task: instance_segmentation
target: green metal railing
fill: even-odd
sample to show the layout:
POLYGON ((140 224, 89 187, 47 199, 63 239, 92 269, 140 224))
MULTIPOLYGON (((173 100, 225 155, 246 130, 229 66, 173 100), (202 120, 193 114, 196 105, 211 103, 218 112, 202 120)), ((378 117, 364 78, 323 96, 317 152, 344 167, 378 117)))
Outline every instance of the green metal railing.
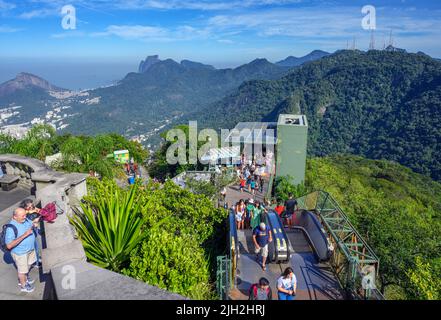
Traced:
POLYGON ((385 299, 375 286, 375 282, 379 279, 379 260, 373 251, 351 223, 346 215, 338 204, 329 193, 322 191, 316 191, 297 199, 298 203, 300 209, 308 210, 316 213, 325 229, 329 237, 328 241, 332 248, 332 254, 330 262, 339 281, 342 286, 346 291, 350 298, 357 299, 381 300, 385 299))
POLYGON ((217 269, 216 280, 218 297, 222 300, 227 300, 229 297, 230 290, 234 288, 235 284, 237 266, 238 252, 237 234, 234 214, 230 213, 228 208, 226 208, 228 215, 228 227, 229 231, 227 235, 228 255, 224 256, 217 256, 217 269))
POLYGON ((230 259, 226 256, 218 256, 217 259, 217 263, 216 286, 217 292, 219 299, 223 300, 227 300, 228 298, 230 286, 230 272, 231 266, 230 259))

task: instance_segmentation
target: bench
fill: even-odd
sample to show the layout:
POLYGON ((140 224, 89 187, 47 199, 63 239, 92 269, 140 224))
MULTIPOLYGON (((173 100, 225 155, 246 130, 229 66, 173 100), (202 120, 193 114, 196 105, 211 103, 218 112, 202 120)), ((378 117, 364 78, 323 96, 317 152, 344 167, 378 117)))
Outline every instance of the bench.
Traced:
POLYGON ((3 191, 9 191, 15 188, 17 185, 19 181, 19 177, 17 176, 11 175, 5 174, 7 175, 3 175, 0 179, 0 185, 3 191))

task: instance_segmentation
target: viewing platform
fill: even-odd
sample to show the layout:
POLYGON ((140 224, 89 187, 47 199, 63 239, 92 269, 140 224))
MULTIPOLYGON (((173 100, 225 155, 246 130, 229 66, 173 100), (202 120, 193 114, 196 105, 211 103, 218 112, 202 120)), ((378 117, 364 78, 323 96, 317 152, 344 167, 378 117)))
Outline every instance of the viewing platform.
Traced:
POLYGON ((68 217, 73 214, 71 207, 78 206, 81 200, 87 193, 86 174, 72 173, 63 173, 55 171, 40 161, 16 155, 0 155, 0 162, 6 169, 6 174, 20 177, 17 187, 9 191, 0 191, 0 226, 11 221, 13 211, 21 201, 27 198, 33 199, 36 204, 43 207, 48 203, 55 202, 65 214, 58 215, 54 223, 41 223, 42 235, 37 238, 42 252, 42 268, 32 268, 30 275, 34 281, 35 290, 31 293, 25 293, 21 292, 18 285, 17 272, 9 252, 2 253, 2 260, 0 264, 0 300, 71 300, 182 300, 186 298, 140 281, 96 266, 88 262, 81 242, 78 238, 76 232, 69 222, 68 217), (71 276, 67 282, 67 275, 71 276))

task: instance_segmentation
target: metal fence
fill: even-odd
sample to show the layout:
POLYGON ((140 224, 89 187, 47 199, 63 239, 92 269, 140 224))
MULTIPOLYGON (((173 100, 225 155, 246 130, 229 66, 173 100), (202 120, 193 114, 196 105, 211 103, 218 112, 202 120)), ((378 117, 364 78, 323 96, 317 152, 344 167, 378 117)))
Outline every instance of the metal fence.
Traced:
POLYGON ((383 300, 384 298, 380 292, 376 287, 375 283, 379 280, 379 267, 380 261, 373 251, 351 223, 348 218, 338 204, 329 193, 322 191, 316 191, 297 199, 299 208, 311 211, 316 213, 329 237, 328 242, 330 243, 332 251, 330 262, 340 283, 345 290, 349 298, 356 299, 383 300))
POLYGON ((216 283, 216 287, 219 299, 223 300, 227 300, 228 298, 230 287, 230 272, 231 266, 230 259, 226 256, 218 256, 217 259, 217 273, 216 277, 217 279, 216 283))

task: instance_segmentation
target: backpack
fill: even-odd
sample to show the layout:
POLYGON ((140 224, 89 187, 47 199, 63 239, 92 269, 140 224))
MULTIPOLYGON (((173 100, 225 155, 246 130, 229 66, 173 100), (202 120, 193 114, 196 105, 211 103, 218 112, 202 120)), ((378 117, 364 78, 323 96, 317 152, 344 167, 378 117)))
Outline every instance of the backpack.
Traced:
POLYGON ((9 252, 10 251, 7 247, 6 242, 6 232, 8 228, 9 228, 13 229, 15 236, 15 240, 18 236, 18 232, 17 227, 11 224, 6 224, 4 225, 3 225, 2 229, 0 232, 0 246, 1 250, 5 252, 9 252))
MULTIPOLYGON (((257 298, 257 294, 258 286, 257 284, 253 284, 250 289, 249 292, 249 300, 256 300, 257 298)), ((269 286, 266 290, 266 293, 268 297, 270 294, 270 288, 269 286)))
POLYGON ((50 203, 40 210, 40 215, 43 221, 51 223, 57 218, 57 214, 56 210, 55 203, 50 203))

